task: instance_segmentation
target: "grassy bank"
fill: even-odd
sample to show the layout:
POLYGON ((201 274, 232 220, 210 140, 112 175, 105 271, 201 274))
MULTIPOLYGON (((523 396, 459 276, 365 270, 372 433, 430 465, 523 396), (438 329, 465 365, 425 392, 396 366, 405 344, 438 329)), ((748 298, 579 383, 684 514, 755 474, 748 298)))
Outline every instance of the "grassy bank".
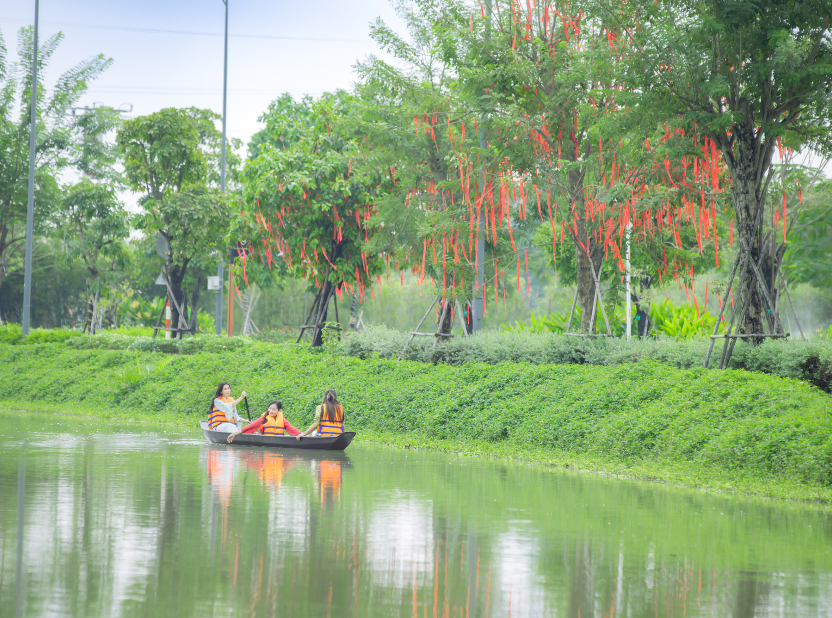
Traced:
POLYGON ((236 391, 249 391, 254 415, 272 398, 281 398, 294 425, 308 424, 326 386, 337 388, 348 413, 348 425, 364 439, 400 445, 523 459, 547 464, 633 476, 721 490, 735 490, 767 496, 832 502, 832 415, 827 394, 804 382, 748 372, 676 368, 650 361, 615 366, 500 364, 467 363, 457 366, 361 359, 317 353, 290 345, 257 344, 215 354, 175 355, 73 349, 59 343, 33 346, 0 346, 4 383, 0 407, 191 423, 205 417, 216 382, 228 379, 236 391), (123 384, 124 367, 134 369, 138 358, 137 377, 123 384))

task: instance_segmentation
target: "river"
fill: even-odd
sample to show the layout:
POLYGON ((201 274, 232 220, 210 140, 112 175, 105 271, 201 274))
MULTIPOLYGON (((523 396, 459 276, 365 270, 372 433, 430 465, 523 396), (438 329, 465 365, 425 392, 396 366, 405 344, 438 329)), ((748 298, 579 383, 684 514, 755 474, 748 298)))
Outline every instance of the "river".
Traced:
POLYGON ((471 457, 392 448, 354 442, 345 453, 272 451, 262 449, 208 445, 197 428, 121 423, 66 416, 4 413, 0 413, 0 588, 0 616, 105 618, 218 616, 471 618, 483 616, 636 617, 832 616, 832 517, 828 510, 471 457))

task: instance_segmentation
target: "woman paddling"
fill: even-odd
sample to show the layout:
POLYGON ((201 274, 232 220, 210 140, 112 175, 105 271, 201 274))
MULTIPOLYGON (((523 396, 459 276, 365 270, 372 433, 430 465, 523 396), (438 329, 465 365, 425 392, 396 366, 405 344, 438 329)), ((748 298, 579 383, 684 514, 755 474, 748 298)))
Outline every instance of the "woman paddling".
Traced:
POLYGON ((234 432, 226 438, 228 443, 232 443, 234 437, 243 433, 247 434, 256 433, 263 435, 282 436, 287 433, 293 436, 297 436, 300 432, 290 424, 283 414, 282 409, 282 402, 275 400, 269 404, 268 409, 259 419, 241 429, 234 432))
POLYGON ((237 413, 236 406, 239 402, 246 398, 247 394, 244 390, 239 399, 235 400, 232 398, 230 385, 226 382, 220 382, 213 398, 209 413, 209 429, 221 432, 233 432, 238 430, 237 422, 242 420, 237 413))
POLYGON ((327 389, 324 394, 323 403, 316 408, 315 419, 308 429, 296 437, 297 441, 311 433, 316 429, 318 430, 318 437, 336 437, 344 433, 344 413, 343 408, 337 400, 336 390, 332 389, 327 389))

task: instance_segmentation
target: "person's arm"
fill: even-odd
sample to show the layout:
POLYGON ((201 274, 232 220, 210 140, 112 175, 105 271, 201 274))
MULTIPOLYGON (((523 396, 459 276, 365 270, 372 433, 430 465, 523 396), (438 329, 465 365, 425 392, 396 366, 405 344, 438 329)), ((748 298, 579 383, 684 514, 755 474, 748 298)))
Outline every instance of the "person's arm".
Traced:
POLYGON ((292 426, 288 420, 284 416, 284 428, 287 433, 292 436, 296 436, 300 434, 300 431, 292 426))
POLYGON ((234 437, 243 433, 252 433, 258 429, 264 423, 264 419, 262 417, 239 430, 230 434, 227 440, 228 444, 232 442, 234 437))
POLYGON ((296 436, 296 439, 299 440, 303 437, 304 437, 313 432, 314 430, 318 428, 319 422, 316 420, 308 429, 301 433, 296 436))
POLYGON ((235 406, 239 403, 243 401, 247 396, 247 392, 243 391, 238 399, 231 404, 231 405, 235 406))

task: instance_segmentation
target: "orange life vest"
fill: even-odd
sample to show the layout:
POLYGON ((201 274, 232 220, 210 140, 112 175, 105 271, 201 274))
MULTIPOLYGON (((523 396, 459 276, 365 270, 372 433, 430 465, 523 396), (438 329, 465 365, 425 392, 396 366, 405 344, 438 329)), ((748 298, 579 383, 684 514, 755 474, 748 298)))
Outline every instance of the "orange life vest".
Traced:
POLYGON ((318 429, 318 437, 335 437, 343 434, 344 419, 343 408, 341 405, 335 405, 335 420, 325 420, 323 417, 326 411, 325 406, 322 410, 322 414, 318 429))
MULTIPOLYGON (((214 429, 221 424, 227 422, 234 422, 228 419, 227 419, 224 412, 220 410, 214 404, 209 414, 209 428, 213 430, 214 429)), ((230 403, 234 400, 230 398, 219 397, 223 402, 230 403)))
POLYGON ((259 429, 259 433, 263 435, 285 435, 283 412, 278 412, 277 416, 273 417, 268 414, 265 417, 264 422, 259 429))

